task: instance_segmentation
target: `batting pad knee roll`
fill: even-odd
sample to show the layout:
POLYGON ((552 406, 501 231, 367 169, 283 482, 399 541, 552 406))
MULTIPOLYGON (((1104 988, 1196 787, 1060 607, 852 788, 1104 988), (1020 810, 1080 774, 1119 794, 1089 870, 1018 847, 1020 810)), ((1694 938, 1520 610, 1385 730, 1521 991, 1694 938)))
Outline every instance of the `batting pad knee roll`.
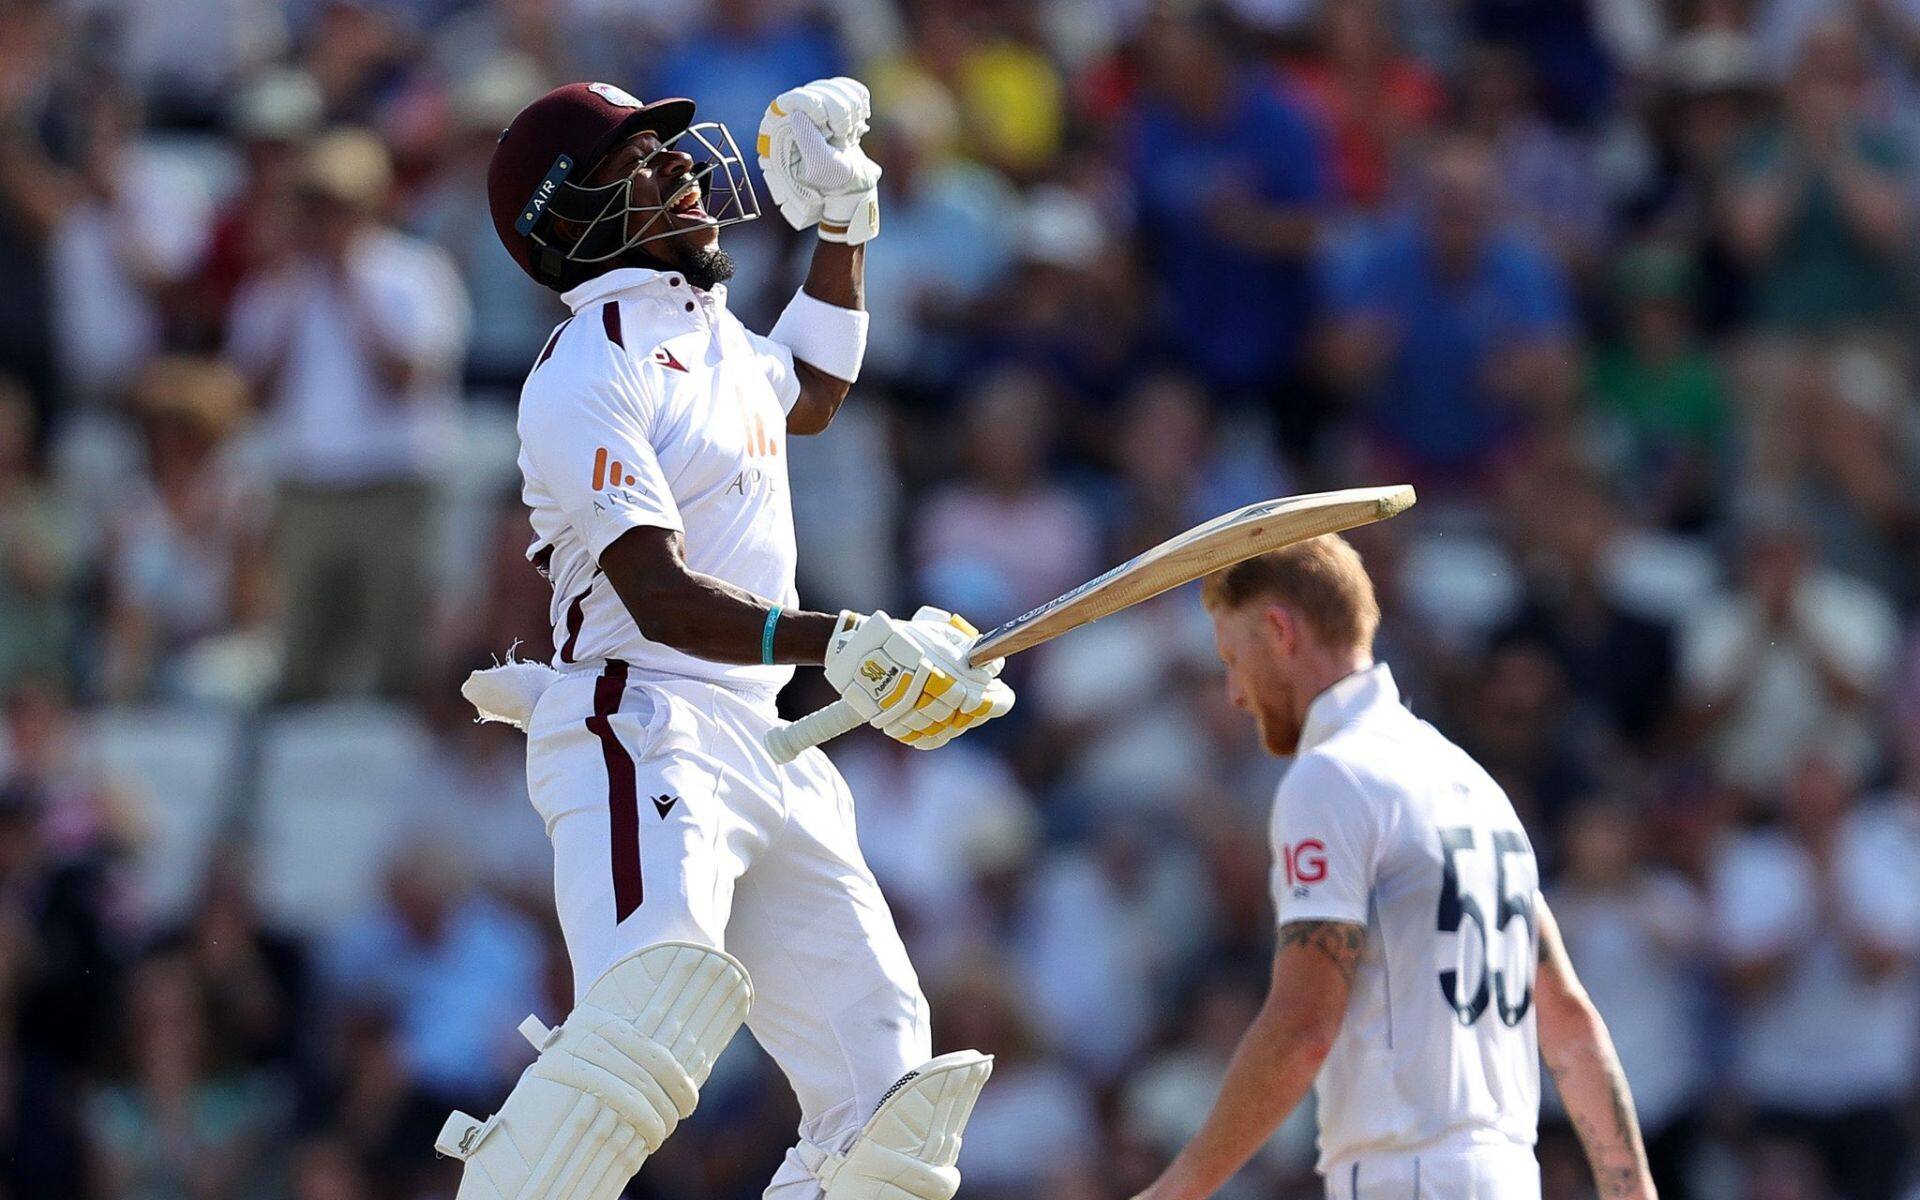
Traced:
POLYGON ((961 1179, 956 1164, 963 1130, 992 1068, 992 1058, 971 1049, 942 1055, 908 1073, 891 1087, 847 1150, 808 1164, 821 1184, 825 1200, 952 1200, 961 1179))
POLYGON ((563 1024, 550 1030, 531 1017, 520 1027, 539 1052, 495 1115, 483 1122, 456 1111, 443 1128, 435 1149, 466 1164, 457 1200, 614 1200, 641 1165, 693 1110, 714 1062, 747 1017, 752 989, 744 967, 723 951, 688 942, 663 942, 644 948, 615 963, 590 988, 563 1024))
POLYGON ((818 299, 803 290, 797 292, 768 334, 771 339, 787 347, 796 358, 836 378, 850 383, 856 381, 864 358, 868 334, 869 317, 866 312, 837 306, 818 299))

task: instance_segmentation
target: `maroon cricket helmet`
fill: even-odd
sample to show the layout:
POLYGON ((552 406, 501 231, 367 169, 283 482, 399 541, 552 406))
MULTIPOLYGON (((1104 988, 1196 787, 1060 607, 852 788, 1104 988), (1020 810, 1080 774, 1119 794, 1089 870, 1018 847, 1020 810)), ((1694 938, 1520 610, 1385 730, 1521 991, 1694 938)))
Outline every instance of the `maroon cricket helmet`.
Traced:
POLYGON ((693 155, 697 164, 685 179, 701 188, 709 221, 723 226, 759 216, 759 207, 734 140, 722 124, 693 122, 695 103, 677 97, 644 103, 614 85, 580 81, 554 89, 525 107, 500 135, 488 168, 488 201, 496 232, 513 260, 538 283, 563 291, 605 269, 607 264, 635 246, 682 231, 665 222, 665 214, 678 193, 658 205, 635 206, 630 203, 631 177, 590 188, 583 183, 613 150, 642 130, 656 134, 663 148, 674 147, 693 155), (553 226, 557 217, 581 227, 578 235, 564 235, 553 226), (630 230, 629 214, 649 215, 638 230, 630 230))

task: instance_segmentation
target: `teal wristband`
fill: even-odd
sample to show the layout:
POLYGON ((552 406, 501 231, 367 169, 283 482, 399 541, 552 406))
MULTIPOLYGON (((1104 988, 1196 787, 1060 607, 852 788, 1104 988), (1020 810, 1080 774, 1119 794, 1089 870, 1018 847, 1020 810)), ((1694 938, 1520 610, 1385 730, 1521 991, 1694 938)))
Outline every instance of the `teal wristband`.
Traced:
POLYGON ((775 665, 774 650, 775 633, 777 622, 783 611, 781 606, 775 605, 770 608, 764 625, 761 648, 761 661, 763 665, 775 665))

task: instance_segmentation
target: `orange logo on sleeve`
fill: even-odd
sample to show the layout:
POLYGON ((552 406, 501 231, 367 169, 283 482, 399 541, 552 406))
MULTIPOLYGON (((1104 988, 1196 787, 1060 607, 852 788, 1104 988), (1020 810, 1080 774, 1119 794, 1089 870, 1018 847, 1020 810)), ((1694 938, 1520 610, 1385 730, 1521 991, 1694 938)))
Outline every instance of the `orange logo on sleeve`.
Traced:
POLYGON ((628 472, 620 460, 611 458, 607 447, 598 447, 595 453, 592 478, 592 490, 601 491, 608 487, 631 486, 637 482, 636 477, 628 472))

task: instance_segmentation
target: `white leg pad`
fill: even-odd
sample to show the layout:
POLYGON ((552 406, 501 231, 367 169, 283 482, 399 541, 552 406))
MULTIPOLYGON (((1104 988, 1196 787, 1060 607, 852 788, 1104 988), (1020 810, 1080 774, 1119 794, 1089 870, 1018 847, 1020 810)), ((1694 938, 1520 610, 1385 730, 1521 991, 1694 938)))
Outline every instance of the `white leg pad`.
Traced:
POLYGON ((961 1134, 992 1068, 992 1057, 967 1049, 937 1057, 894 1083, 847 1151, 829 1156, 814 1169, 827 1200, 952 1200, 961 1179, 955 1166, 961 1145, 961 1134))
POLYGON ((540 1052, 496 1114, 484 1122, 455 1111, 436 1140, 436 1150, 466 1163, 457 1200, 614 1200, 646 1159, 693 1109, 713 1064, 748 1015, 752 990, 744 968, 726 953, 694 943, 666 942, 649 946, 619 961, 597 980, 561 1026, 550 1030, 531 1017, 520 1028, 540 1052))

